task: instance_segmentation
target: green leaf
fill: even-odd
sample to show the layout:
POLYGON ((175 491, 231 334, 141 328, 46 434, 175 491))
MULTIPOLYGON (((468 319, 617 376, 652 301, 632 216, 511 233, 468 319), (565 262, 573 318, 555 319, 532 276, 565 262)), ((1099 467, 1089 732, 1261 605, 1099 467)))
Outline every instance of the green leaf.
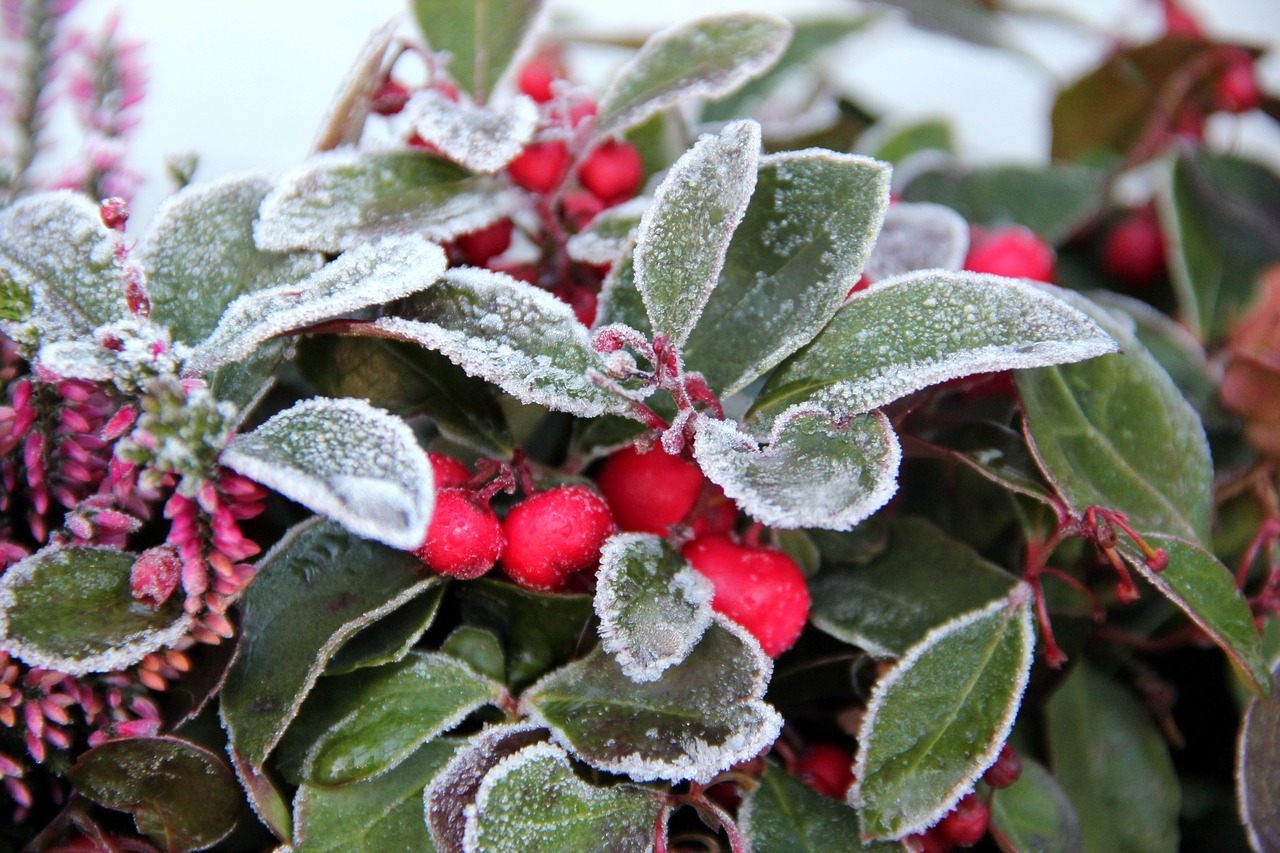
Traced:
POLYGON ((580 231, 569 238, 566 244, 566 251, 573 260, 594 264, 615 263, 629 247, 633 240, 643 214, 650 200, 643 196, 607 209, 598 214, 580 231))
POLYGON ((492 271, 463 267, 449 270, 441 282, 413 298, 403 310, 407 317, 384 317, 371 324, 371 334, 415 343, 439 351, 472 376, 483 378, 525 403, 533 403, 584 417, 629 411, 629 402, 623 395, 599 384, 609 376, 605 360, 591 345, 588 332, 577 320, 571 307, 546 291, 492 271))
POLYGON ((28 196, 0 210, 0 278, 19 311, 30 303, 28 322, 42 344, 88 336, 97 327, 129 316, 124 277, 115 252, 123 238, 103 225, 97 206, 82 195, 65 190, 28 196))
POLYGON ((210 392, 217 400, 230 402, 235 406, 242 421, 275 385, 277 372, 293 351, 293 341, 285 339, 275 339, 261 344, 244 360, 223 365, 205 376, 210 392))
POLYGON ((950 457, 961 461, 989 480, 1012 492, 1018 493, 1049 505, 1053 503, 1052 489, 1040 471, 1027 446, 1027 442, 1022 433, 1002 424, 988 421, 972 420, 942 431, 933 439, 941 450, 950 457))
POLYGON ((1269 698, 1253 697, 1247 706, 1242 724, 1237 753, 1236 782, 1240 813, 1253 848, 1258 851, 1280 849, 1280 662, 1271 671, 1273 685, 1269 698))
POLYGON ((168 851, 203 850, 216 844, 232 831, 240 812, 242 793, 232 773, 221 759, 205 749, 173 736, 111 740, 85 752, 67 774, 78 792, 102 806, 131 813, 139 830, 168 851))
POLYGON ((437 577, 423 577, 420 562, 412 555, 352 536, 334 523, 314 519, 292 529, 259 563, 257 576, 241 600, 241 645, 222 688, 222 717, 232 744, 259 770, 332 655, 359 630, 441 582, 437 577))
POLYGON ((694 456, 708 478, 715 483, 749 515, 771 527, 784 528, 816 527, 848 531, 882 507, 896 491, 901 450, 888 418, 878 412, 852 417, 838 417, 817 406, 794 406, 775 419, 771 435, 760 443, 740 430, 733 421, 699 417, 695 423, 694 456))
POLYGON ((660 537, 648 534, 616 534, 601 549, 594 608, 600 619, 599 631, 605 651, 613 655, 625 674, 638 683, 654 681, 668 668, 684 661, 712 622, 711 600, 715 590, 708 580, 690 567, 680 555, 660 537))
POLYGON ((1178 850, 1179 786, 1166 744, 1142 703, 1127 690, 1083 663, 1060 685, 1046 706, 1047 734, 1055 777, 1076 808, 1085 851, 1114 851, 1118 853, 1163 853, 1178 850))
POLYGON ((1024 226, 1054 245, 1063 243, 1099 213, 1106 199, 1105 189, 1107 177, 1105 170, 1082 165, 1063 163, 1037 167, 1001 165, 970 169, 948 167, 916 174, 902 191, 903 200, 915 202, 935 202, 954 209, 974 226, 997 228, 1015 224, 1024 226))
POLYGON ((864 565, 839 565, 827 568, 809 583, 813 606, 810 617, 814 625, 830 635, 882 657, 901 657, 933 628, 1011 592, 1017 580, 961 542, 950 538, 925 520, 904 517, 890 523, 887 547, 864 565))
POLYGON ((680 664, 667 670, 659 680, 638 685, 630 679, 612 657, 598 647, 585 657, 545 676, 522 696, 519 709, 533 721, 550 729, 554 740, 597 769, 626 775, 637 781, 691 779, 705 783, 724 770, 759 753, 777 738, 782 719, 762 698, 773 666, 753 638, 735 625, 717 618, 690 655, 680 664))
POLYGON ((1063 292, 1063 297, 1087 313, 1115 339, 1123 351, 1082 363, 1020 372, 1015 375, 1025 414, 1025 425, 1037 462, 1076 515, 1095 505, 1127 513, 1130 523, 1141 532, 1160 532, 1202 542, 1208 541, 1212 508, 1212 463, 1201 421, 1165 373, 1132 334, 1130 325, 1080 297, 1063 292))
POLYGON ((694 97, 713 98, 733 91, 751 79, 763 73, 779 59, 791 37, 792 27, 785 19, 762 13, 738 13, 703 17, 665 30, 652 36, 632 59, 619 69, 599 103, 597 135, 606 136, 636 126, 654 114, 694 97))
POLYGON ((476 797, 475 810, 467 816, 464 849, 483 850, 487 853, 558 853, 571 850, 607 850, 613 853, 643 853, 653 849, 658 817, 664 808, 662 795, 637 786, 623 783, 604 788, 585 783, 576 776, 564 750, 550 743, 537 743, 505 759, 486 775, 476 797))
POLYGON ((359 400, 318 398, 298 403, 248 433, 236 436, 218 458, 220 463, 342 524, 354 533, 403 549, 414 549, 424 542, 434 503, 433 477, 430 461, 406 423, 359 400))
POLYGON ((653 335, 642 296, 636 285, 633 253, 629 249, 614 263, 604 281, 599 298, 596 321, 594 327, 598 328, 608 324, 621 323, 639 331, 645 337, 651 339, 653 335))
MULTIPOLYGON (((871 156, 898 166, 905 160, 915 154, 926 151, 932 151, 953 154, 956 148, 951 124, 941 120, 926 120, 903 127, 890 129, 878 127, 867 135, 877 143, 869 152, 871 156)), ((937 201, 937 199, 926 197, 922 199, 911 196, 910 201, 937 201)), ((907 194, 913 192, 909 183, 902 193, 904 199, 908 198, 907 194)))
POLYGON ((869 281, 874 282, 921 270, 959 270, 963 268, 969 245, 970 224, 952 209, 938 204, 897 202, 886 210, 884 221, 863 271, 869 281))
POLYGON ((892 839, 926 829, 953 807, 997 757, 1011 729, 1030 671, 1034 646, 1029 589, 1021 584, 1009 595, 938 626, 915 645, 876 683, 857 738, 860 745, 849 799, 859 808, 863 838, 892 839))
POLYGON ((857 813, 844 803, 819 794, 771 763, 755 789, 746 795, 739 810, 738 826, 744 838, 750 845, 750 849, 775 853, 827 853, 833 849, 866 851, 870 853, 886 853, 903 849, 900 845, 883 843, 860 844, 857 813))
POLYGON ((762 158, 755 192, 731 243, 719 281, 684 349, 685 365, 703 373, 712 388, 723 395, 742 388, 814 337, 837 311, 857 281, 888 207, 889 166, 866 158, 820 150, 774 154, 762 158), (751 341, 725 347, 725 341, 740 341, 742 328, 752 328, 751 341))
POLYGON ((246 759, 233 747, 227 747, 232 767, 254 813, 262 824, 268 828, 279 841, 286 842, 291 838, 293 833, 291 812, 272 777, 265 772, 259 771, 251 767, 246 759))
POLYGON ((496 703, 504 693, 502 686, 478 674, 464 663, 441 653, 413 652, 401 662, 359 672, 345 680, 349 686, 342 691, 342 706, 353 708, 319 738, 309 752, 303 771, 308 782, 324 785, 339 785, 381 774, 400 763, 424 743, 449 730, 482 705, 496 703))
POLYGON ((31 313, 33 306, 32 296, 28 288, 18 283, 6 269, 4 265, 0 265, 0 320, 23 322, 27 320, 31 313))
POLYGON ((479 673, 499 682, 506 682, 506 668, 501 641, 496 634, 488 629, 464 624, 454 629, 440 645, 440 651, 464 661, 479 673))
POLYGON ((720 275, 733 233, 742 219, 755 186, 760 154, 760 126, 752 120, 730 123, 718 136, 704 136, 673 164, 640 221, 634 253, 635 285, 642 295, 652 329, 679 349, 694 327, 720 275))
POLYGON ((173 645, 188 632, 192 620, 183 611, 183 596, 177 593, 157 609, 133 599, 130 577, 136 555, 106 548, 49 546, 9 567, 0 579, 0 648, 32 666, 77 675, 126 669, 154 650, 173 645))
POLYGON ((796 403, 807 402, 850 413, 867 412, 927 386, 970 374, 1088 359, 1117 349, 1114 341, 1086 314, 1064 301, 1066 291, 995 276, 925 270, 880 283, 854 295, 820 334, 773 373, 753 404, 750 417, 771 416, 796 403))
POLYGON ((1022 774, 1012 785, 995 793, 991 806, 991 832, 1003 851, 1010 853, 1083 853, 1081 831, 1078 818, 1070 800, 1051 774, 1041 765, 1028 757, 1022 756, 1022 774))
POLYGON ((511 213, 514 202, 506 186, 492 178, 473 175, 463 168, 418 151, 357 152, 344 150, 319 154, 285 176, 263 202, 255 228, 255 238, 260 248, 267 251, 306 249, 335 253, 384 237, 418 235, 441 242, 477 230, 511 213))
POLYGON ((451 0, 412 0, 413 11, 431 49, 438 52, 447 51, 451 56, 449 70, 455 81, 479 103, 485 101, 519 49, 542 4, 541 0, 478 0, 462 3, 451 0))
POLYGON ((1187 152, 1175 159, 1165 193, 1159 198, 1161 219, 1172 242, 1170 271, 1181 317, 1203 340, 1217 340, 1241 317, 1255 295, 1257 275, 1280 256, 1280 176, 1263 165, 1234 156, 1187 152))
POLYGON ((418 853, 435 853, 435 848, 423 819, 423 790, 456 752, 460 742, 444 738, 438 738, 423 746, 396 767, 377 777, 335 787, 327 787, 303 784, 294 800, 296 833, 293 844, 298 853, 348 853, 352 851, 414 851, 418 853))
POLYGON ((445 587, 441 584, 402 605, 394 611, 368 626, 347 641, 330 660, 325 669, 325 675, 340 675, 364 668, 397 662, 405 658, 433 622, 439 610, 445 587))
POLYGON ((372 338, 327 335, 304 337, 300 343, 298 362, 303 373, 320 394, 333 397, 361 397, 373 405, 403 416, 425 413, 450 440, 465 444, 492 456, 507 458, 515 446, 501 408, 487 382, 469 377, 445 357, 415 344, 372 338))
POLYGON ((134 255, 146 272, 153 319, 169 327, 175 339, 194 344, 212 332, 225 308, 238 296, 301 280, 320 267, 320 259, 312 253, 285 254, 260 251, 254 243, 253 228, 262 201, 273 187, 272 181, 261 175, 248 175, 183 189, 162 204, 134 255))

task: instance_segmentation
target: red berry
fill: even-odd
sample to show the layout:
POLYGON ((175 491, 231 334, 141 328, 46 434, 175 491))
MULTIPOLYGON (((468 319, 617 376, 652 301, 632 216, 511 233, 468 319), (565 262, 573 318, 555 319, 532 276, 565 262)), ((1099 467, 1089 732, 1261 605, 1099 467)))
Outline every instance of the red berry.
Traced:
POLYGON ((501 556, 505 543, 503 527, 490 507, 466 489, 447 488, 437 491, 435 507, 425 541, 414 553, 429 567, 439 573, 466 580, 476 578, 488 572, 501 556))
POLYGON ((492 258, 505 252, 510 245, 513 232, 513 223, 511 219, 504 218, 476 231, 459 236, 455 242, 457 246, 472 264, 482 266, 492 258))
POLYGON ((641 453, 633 446, 628 446, 609 457, 597 475, 597 482, 611 509, 620 529, 629 532, 642 532, 666 536, 671 525, 681 522, 692 509, 705 481, 702 471, 692 463, 668 454, 659 446, 647 453, 641 453))
POLYGON ((551 291, 556 297, 570 306, 573 310, 576 318, 583 325, 589 327, 594 323, 598 307, 598 294, 593 290, 581 284, 571 282, 560 286, 551 291))
POLYGON ((532 285, 538 285, 539 273, 537 268, 534 264, 497 261, 491 259, 482 266, 492 271, 505 274, 517 280, 532 285))
POLYGON ((577 232, 586 227, 604 208, 604 204, 593 194, 586 192, 579 191, 566 194, 562 203, 562 218, 572 231, 577 232))
POLYGON ((682 553, 691 566, 707 578, 714 586, 713 609, 739 624, 758 640, 766 654, 775 658, 793 645, 804 627, 810 607, 810 598, 805 579, 796 563, 784 553, 773 549, 741 545, 723 535, 709 535, 696 538, 684 546, 682 553))
POLYGON ((540 103, 550 102, 554 98, 553 83, 559 79, 563 79, 566 71, 551 53, 543 53, 530 60, 519 72, 517 85, 520 92, 540 103))
POLYGON ((371 101, 371 108, 374 113, 384 116, 390 116, 395 115, 402 111, 409 97, 409 91, 400 83, 392 79, 388 78, 374 95, 371 101))
POLYGON ((1215 104, 1218 109, 1233 113, 1243 113, 1258 107, 1262 102, 1264 96, 1256 75, 1252 57, 1243 51, 1234 54, 1215 83, 1215 104))
POLYGON ((563 589, 570 575, 597 563, 601 547, 616 528, 605 500, 586 485, 570 485, 557 487, 530 497, 513 508, 502 522, 508 546, 502 558, 502 569, 514 582, 531 589, 549 591, 563 589))
POLYGON ((693 530, 695 537, 713 533, 720 534, 728 534, 732 532, 736 524, 738 516, 738 507, 736 503, 725 496, 719 486, 713 486, 713 493, 706 508, 699 512, 693 523, 693 530))
POLYGON ((1053 248, 1027 228, 1020 226, 1014 226, 987 233, 975 232, 971 246, 965 262, 965 269, 974 272, 1051 282, 1054 276, 1055 256, 1053 248))
POLYGON ((993 788, 1000 789, 1008 787, 1018 780, 1021 774, 1022 766, 1020 758, 1016 752, 1007 744, 1005 744, 995 762, 985 772, 982 778, 984 782, 993 788))
POLYGON ((445 454, 429 452, 428 457, 432 467, 436 490, 461 487, 471 479, 472 474, 469 468, 461 461, 445 454))
POLYGON ((1165 272, 1164 239, 1154 215, 1148 210, 1128 215, 1113 227, 1105 239, 1102 252, 1103 267, 1110 275, 1140 289, 1150 284, 1165 272))
POLYGON ((809 787, 829 797, 843 800, 853 779, 852 756, 838 746, 828 743, 818 743, 810 746, 801 757, 795 766, 795 775, 809 787))
POLYGON ((954 849, 955 845, 938 831, 936 826, 921 833, 910 835, 903 839, 905 849, 914 853, 949 853, 954 849))
POLYGON ((580 183, 608 207, 632 197, 639 188, 643 179, 643 164, 638 150, 626 141, 610 140, 597 147, 580 167, 578 175, 580 183))
POLYGON ((531 144, 514 160, 507 167, 508 175, 516 185, 535 193, 547 193, 559 185, 565 174, 570 163, 570 153, 567 146, 563 141, 554 140, 546 142, 531 144))
POLYGON ((966 847, 974 845, 986 835, 989 826, 990 812, 987 803, 975 794, 971 793, 960 800, 954 809, 942 818, 937 827, 941 835, 957 846, 966 847))

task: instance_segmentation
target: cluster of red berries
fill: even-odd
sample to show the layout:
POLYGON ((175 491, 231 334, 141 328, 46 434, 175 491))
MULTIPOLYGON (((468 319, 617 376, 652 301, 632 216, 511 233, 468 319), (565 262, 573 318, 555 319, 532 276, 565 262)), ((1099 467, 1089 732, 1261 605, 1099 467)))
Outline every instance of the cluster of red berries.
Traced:
MULTIPOLYGON (((907 849, 920 853, 947 853, 957 847, 970 847, 976 844, 987 834, 990 823, 990 807, 987 800, 972 792, 961 799, 952 810, 942 817, 937 824, 923 832, 904 839, 907 849)), ((983 774, 982 781, 994 790, 1011 786, 1021 776, 1021 761, 1017 753, 1006 743, 994 764, 983 774)))

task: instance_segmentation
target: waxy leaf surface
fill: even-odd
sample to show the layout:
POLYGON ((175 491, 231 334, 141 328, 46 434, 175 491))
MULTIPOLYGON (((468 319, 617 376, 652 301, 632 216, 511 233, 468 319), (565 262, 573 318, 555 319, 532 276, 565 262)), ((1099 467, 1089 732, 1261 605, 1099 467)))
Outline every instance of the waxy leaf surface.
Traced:
POLYGON ((1021 776, 1010 786, 997 792, 991 804, 991 831, 1003 850, 1013 853, 1083 853, 1079 820, 1069 798, 1046 768, 1023 754, 1021 776))
POLYGON ((542 4, 541 0, 477 0, 460 4, 454 0, 412 0, 412 9, 430 47, 436 51, 448 51, 451 56, 449 71, 454 80, 478 102, 484 102, 518 51, 542 4))
POLYGON ((1269 696, 1252 698, 1246 709, 1238 743, 1236 781, 1240 813, 1253 848, 1259 851, 1280 849, 1280 662, 1272 669, 1273 687, 1269 696))
POLYGON ((330 660, 325 670, 325 675, 338 675, 369 667, 398 662, 407 656, 416 642, 430 626, 439 610, 445 587, 441 583, 369 625, 348 640, 330 660))

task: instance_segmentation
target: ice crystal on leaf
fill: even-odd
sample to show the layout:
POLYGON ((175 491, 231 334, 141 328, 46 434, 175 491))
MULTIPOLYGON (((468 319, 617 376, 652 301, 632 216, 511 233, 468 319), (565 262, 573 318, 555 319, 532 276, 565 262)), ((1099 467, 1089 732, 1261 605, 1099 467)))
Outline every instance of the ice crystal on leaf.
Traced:
POLYGON ((476 172, 490 174, 497 172, 517 157, 532 138, 538 121, 537 104, 520 94, 492 107, 456 102, 434 88, 414 94, 404 109, 413 117, 415 131, 422 140, 435 146, 443 156, 476 172))

